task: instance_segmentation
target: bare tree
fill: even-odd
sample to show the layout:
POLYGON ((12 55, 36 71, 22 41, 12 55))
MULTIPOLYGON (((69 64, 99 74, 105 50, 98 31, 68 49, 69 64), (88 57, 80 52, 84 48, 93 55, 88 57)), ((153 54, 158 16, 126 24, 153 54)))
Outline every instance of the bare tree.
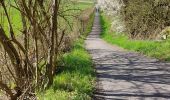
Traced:
MULTIPOLYGON (((57 61, 60 55, 62 45, 67 29, 62 27, 63 23, 60 23, 61 19, 63 20, 64 24, 71 28, 72 25, 68 18, 72 17, 77 19, 78 17, 73 13, 67 13, 76 9, 72 8, 67 8, 66 2, 70 1, 64 0, 65 1, 59 0, 16 0, 9 2, 4 0, 0 0, 0 5, 3 9, 1 9, 6 16, 2 15, 1 18, 7 19, 9 32, 4 29, 3 23, 0 23, 0 43, 1 41, 0 52, 3 48, 2 54, 5 53, 3 61, 7 61, 3 65, 6 69, 2 72, 9 72, 8 77, 12 76, 13 80, 12 78, 10 82, 8 79, 2 78, 0 81, 0 88, 9 96, 11 100, 22 99, 28 97, 35 97, 35 91, 41 89, 45 87, 50 87, 53 83, 53 79, 57 65, 57 61), (16 9, 22 20, 21 21, 22 26, 20 26, 20 31, 15 31, 13 23, 10 17, 11 17, 9 7, 12 7, 12 9, 16 9), (9 85, 10 83, 15 84, 13 88, 9 85), (19 36, 15 36, 16 34, 20 34, 19 36), (8 35, 6 34, 10 34, 10 38, 8 35)), ((4 76, 6 75, 1 75, 4 76)))

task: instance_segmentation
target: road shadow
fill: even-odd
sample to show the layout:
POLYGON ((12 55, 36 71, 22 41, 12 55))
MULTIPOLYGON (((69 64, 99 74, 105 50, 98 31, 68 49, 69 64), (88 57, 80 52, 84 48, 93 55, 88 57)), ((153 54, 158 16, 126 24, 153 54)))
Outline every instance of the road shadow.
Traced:
POLYGON ((139 55, 141 54, 136 53, 121 51, 117 51, 101 49, 92 49, 94 50, 89 50, 89 51, 93 57, 93 61, 95 62, 96 66, 96 71, 98 79, 98 83, 97 84, 98 86, 95 93, 94 100, 105 100, 103 99, 112 100, 146 100, 143 98, 149 98, 152 100, 159 100, 170 99, 170 64, 168 63, 164 63, 157 61, 159 60, 149 58, 145 56, 139 55), (103 89, 102 85, 109 85, 104 87, 107 87, 103 89))
POLYGON ((130 52, 122 49, 116 46, 113 46, 106 43, 102 40, 100 39, 100 35, 102 28, 101 28, 99 15, 97 12, 96 14, 92 31, 87 38, 86 43, 86 49, 88 50, 92 57, 93 61, 95 65, 97 78, 96 89, 95 93, 94 94, 94 100, 170 100, 170 63, 159 62, 157 59, 150 58, 134 52, 130 52))

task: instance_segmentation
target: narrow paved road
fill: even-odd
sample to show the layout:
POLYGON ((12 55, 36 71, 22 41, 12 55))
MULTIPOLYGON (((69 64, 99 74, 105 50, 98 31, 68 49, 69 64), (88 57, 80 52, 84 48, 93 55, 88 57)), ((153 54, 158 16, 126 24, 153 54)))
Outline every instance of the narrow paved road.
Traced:
POLYGON ((86 49, 88 50, 92 57, 95 64, 96 71, 97 75, 97 80, 96 91, 94 96, 94 100, 170 100, 170 64, 168 63, 162 63, 154 59, 143 56, 137 53, 126 51, 119 47, 111 45, 108 44, 98 37, 101 32, 101 28, 98 14, 96 14, 92 32, 90 34, 87 38, 86 43, 86 49))

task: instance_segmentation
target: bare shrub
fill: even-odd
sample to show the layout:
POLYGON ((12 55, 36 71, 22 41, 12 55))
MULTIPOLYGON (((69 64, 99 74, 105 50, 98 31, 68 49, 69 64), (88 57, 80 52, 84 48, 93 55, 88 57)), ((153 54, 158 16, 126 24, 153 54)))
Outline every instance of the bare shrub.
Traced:
POLYGON ((49 0, 51 1, 43 0, 14 0, 12 1, 0 0, 0 7, 4 9, 0 9, 4 13, 0 15, 0 19, 3 19, 0 24, 0 57, 1 55, 0 62, 0 68, 1 66, 0 75, 0 88, 6 96, 13 100, 19 99, 21 100, 25 99, 27 100, 32 98, 36 99, 36 95, 35 92, 50 87, 53 83, 53 76, 55 75, 55 71, 57 67, 57 62, 62 50, 63 45, 67 48, 66 44, 68 45, 69 37, 68 33, 72 30, 73 23, 69 20, 70 17, 77 18, 75 11, 74 13, 74 8, 72 9, 69 8, 72 4, 70 0, 49 0), (17 19, 19 23, 15 23, 12 17, 10 9, 14 9, 18 12, 15 13, 21 18, 21 20, 17 19), (18 29, 14 28, 15 24, 19 24, 20 22, 22 26, 18 29), (64 40, 68 40, 65 44, 63 44, 64 40), (18 34, 18 36, 15 35, 18 34))
POLYGON ((124 19, 126 28, 128 33, 131 38, 146 39, 154 39, 161 31, 162 30, 166 27, 170 25, 170 1, 168 0, 123 0, 125 5, 122 9, 124 13, 124 19))

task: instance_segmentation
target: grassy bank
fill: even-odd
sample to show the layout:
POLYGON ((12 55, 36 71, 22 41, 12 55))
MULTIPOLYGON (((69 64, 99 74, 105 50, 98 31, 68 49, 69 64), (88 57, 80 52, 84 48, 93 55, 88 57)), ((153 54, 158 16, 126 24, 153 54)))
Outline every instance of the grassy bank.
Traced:
POLYGON ((103 30, 101 36, 104 40, 108 42, 108 43, 115 44, 124 48, 132 51, 136 51, 149 56, 152 57, 165 61, 170 61, 170 40, 163 41, 159 42, 157 41, 141 40, 132 40, 128 38, 129 37, 124 34, 120 34, 115 32, 111 32, 110 30, 111 26, 111 21, 107 16, 102 13, 101 16, 101 22, 103 30))
POLYGON ((95 79, 94 76, 94 70, 92 67, 92 63, 91 58, 87 52, 84 48, 84 40, 82 39, 80 39, 75 42, 73 50, 69 53, 64 54, 63 59, 63 63, 65 67, 63 68, 61 73, 57 74, 54 80, 54 83, 52 87, 44 93, 42 93, 39 97, 40 100, 90 100, 93 92, 94 87, 93 84, 95 79))
POLYGON ((87 51, 85 50, 84 45, 84 39, 90 31, 91 31, 94 17, 94 14, 92 14, 88 24, 86 28, 86 30, 78 40, 76 40, 71 51, 71 52, 64 54, 62 60, 61 65, 63 65, 65 66, 60 68, 62 69, 59 74, 58 72, 54 80, 54 82, 52 87, 46 91, 42 93, 39 94, 39 99, 42 100, 91 100, 94 88, 95 77, 93 65, 91 58, 87 51))

